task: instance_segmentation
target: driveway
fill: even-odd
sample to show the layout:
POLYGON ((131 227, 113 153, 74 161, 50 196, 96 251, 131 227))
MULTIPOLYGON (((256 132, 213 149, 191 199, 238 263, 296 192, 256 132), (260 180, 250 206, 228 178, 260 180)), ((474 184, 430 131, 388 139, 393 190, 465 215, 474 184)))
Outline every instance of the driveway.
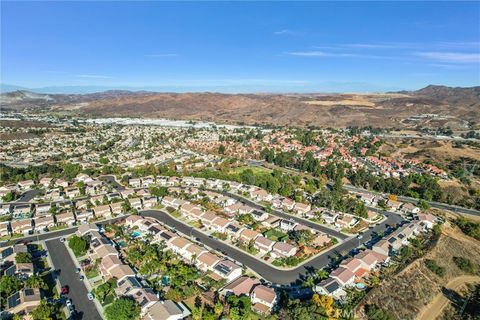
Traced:
POLYGON ((393 225, 401 222, 401 217, 394 214, 388 215, 386 220, 379 225, 365 232, 362 239, 350 238, 339 245, 326 251, 304 264, 294 269, 288 270, 280 270, 255 258, 242 250, 233 246, 209 237, 203 233, 187 224, 179 221, 174 218, 167 213, 159 210, 144 210, 139 213, 143 216, 152 217, 176 229, 185 235, 198 238, 204 245, 221 252, 226 256, 248 267, 253 270, 263 278, 277 285, 292 285, 311 273, 316 269, 320 269, 329 265, 332 260, 347 254, 362 243, 370 240, 375 232, 384 232, 388 225, 393 225))
POLYGON ((89 301, 87 297, 88 292, 83 282, 79 280, 79 275, 75 273, 76 267, 65 245, 58 239, 46 241, 47 249, 55 269, 61 271, 59 275, 59 281, 62 286, 68 285, 70 290, 68 296, 71 300, 77 312, 77 317, 74 319, 89 320, 101 320, 102 318, 98 312, 93 301, 89 301))

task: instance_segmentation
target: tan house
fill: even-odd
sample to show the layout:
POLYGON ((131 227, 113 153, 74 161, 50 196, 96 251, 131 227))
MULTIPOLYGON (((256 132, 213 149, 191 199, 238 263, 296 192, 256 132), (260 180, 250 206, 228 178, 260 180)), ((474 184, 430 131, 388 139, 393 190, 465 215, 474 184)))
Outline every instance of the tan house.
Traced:
POLYGON ((42 298, 41 291, 37 288, 25 288, 8 297, 7 300, 7 309, 8 313, 13 314, 18 314, 24 312, 29 313, 35 309, 40 305, 42 298))

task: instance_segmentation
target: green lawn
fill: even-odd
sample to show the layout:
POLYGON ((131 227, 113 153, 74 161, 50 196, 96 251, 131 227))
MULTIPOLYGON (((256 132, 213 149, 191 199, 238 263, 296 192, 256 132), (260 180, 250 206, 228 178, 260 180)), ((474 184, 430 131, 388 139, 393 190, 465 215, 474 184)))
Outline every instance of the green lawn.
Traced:
POLYGON ((283 238, 287 237, 289 236, 285 233, 279 230, 275 229, 271 229, 267 231, 264 234, 265 237, 273 241, 278 241, 283 238))
POLYGON ((93 268, 89 269, 86 271, 85 272, 85 276, 89 279, 97 277, 100 274, 98 268, 96 267, 93 268))

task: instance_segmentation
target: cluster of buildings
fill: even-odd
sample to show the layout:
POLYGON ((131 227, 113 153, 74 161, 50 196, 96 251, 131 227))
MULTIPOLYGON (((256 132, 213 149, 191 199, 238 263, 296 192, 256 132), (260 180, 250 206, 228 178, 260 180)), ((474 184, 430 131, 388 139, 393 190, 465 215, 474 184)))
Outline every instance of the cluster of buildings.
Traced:
MULTIPOLYGON (((188 195, 196 195, 200 198, 206 196, 213 202, 219 205, 221 209, 216 211, 206 210, 200 205, 176 197, 168 196, 164 197, 161 202, 165 206, 177 210, 186 221, 200 221, 204 231, 213 234, 221 234, 223 240, 244 247, 251 244, 258 252, 258 257, 269 259, 273 261, 276 258, 288 258, 305 252, 291 240, 273 240, 268 237, 268 233, 276 230, 281 234, 287 235, 291 231, 295 231, 304 230, 312 234, 312 241, 307 245, 319 249, 330 244, 333 239, 326 234, 310 228, 292 220, 284 219, 260 210, 254 209, 232 198, 215 192, 207 191, 199 193, 199 190, 195 188, 188 188, 188 195), (255 229, 250 226, 243 223, 241 217, 244 215, 249 215, 253 221, 256 221, 258 225, 255 229)), ((175 187, 171 187, 170 191, 178 189, 175 187)))
POLYGON ((191 314, 188 309, 182 302, 174 302, 169 300, 161 301, 156 293, 151 288, 143 286, 143 282, 138 279, 135 271, 129 265, 124 263, 120 254, 115 247, 113 242, 98 231, 98 227, 94 224, 80 225, 76 233, 80 237, 88 237, 90 241, 90 246, 87 255, 91 261, 100 261, 99 269, 104 282, 114 278, 117 283, 115 290, 116 297, 121 297, 125 296, 134 299, 140 307, 141 315, 144 319, 160 319, 159 316, 162 315, 161 319, 182 319, 191 314))
MULTIPOLYGON (((0 249, 0 277, 13 276, 23 282, 27 281, 29 277, 36 275, 41 271, 37 267, 32 261, 22 260, 17 261, 17 256, 22 255, 27 255, 32 257, 33 253, 30 247, 24 244, 19 243, 12 246, 5 247, 0 249)), ((5 310, 7 314, 21 314, 28 313, 35 309, 40 304, 43 297, 42 289, 36 288, 25 287, 6 298, 5 310)))
MULTIPOLYGON (((221 257, 215 253, 177 234, 163 227, 154 218, 145 218, 133 215, 126 218, 125 225, 131 230, 135 230, 139 232, 139 237, 144 237, 148 234, 152 235, 155 242, 163 242, 167 248, 175 253, 187 263, 193 265, 199 270, 205 273, 211 278, 216 281, 225 280, 228 285, 224 288, 229 288, 234 283, 238 283, 239 279, 252 279, 247 277, 241 277, 242 273, 242 266, 229 259, 221 257)), ((253 308, 257 311, 264 313, 269 313, 275 305, 277 299, 275 291, 272 287, 263 286, 254 291, 250 290, 246 294, 244 291, 233 293, 239 296, 245 294, 251 297, 253 308), (268 293, 268 299, 265 293, 268 293)), ((250 280, 258 283, 258 280, 250 280)))
POLYGON ((365 279, 373 272, 379 268, 388 264, 392 256, 396 255, 403 246, 408 245, 410 240, 421 233, 427 232, 433 228, 437 221, 435 216, 421 213, 416 216, 414 221, 403 225, 373 245, 370 249, 366 249, 347 259, 341 262, 339 266, 331 272, 329 278, 321 282, 314 288, 319 294, 329 295, 338 300, 342 300, 346 295, 345 288, 352 287, 356 285, 361 288, 365 287, 365 279))

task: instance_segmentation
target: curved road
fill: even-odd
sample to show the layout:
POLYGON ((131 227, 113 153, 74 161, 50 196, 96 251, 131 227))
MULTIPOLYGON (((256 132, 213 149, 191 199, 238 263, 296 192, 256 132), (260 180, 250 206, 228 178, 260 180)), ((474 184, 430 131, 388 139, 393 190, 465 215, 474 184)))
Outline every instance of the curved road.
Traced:
POLYGON ((253 270, 266 280, 278 285, 291 285, 307 276, 316 269, 320 269, 326 267, 334 260, 349 253, 353 249, 357 247, 363 242, 370 241, 375 232, 379 233, 386 230, 388 225, 392 225, 401 222, 401 218, 397 215, 392 215, 379 225, 365 232, 362 239, 350 238, 339 245, 326 251, 304 264, 294 269, 288 270, 280 270, 254 257, 238 248, 210 237, 191 226, 174 218, 164 211, 156 210, 145 210, 140 212, 140 215, 154 218, 186 235, 198 238, 200 242, 211 248, 221 252, 226 256, 231 258, 247 266, 253 270))

